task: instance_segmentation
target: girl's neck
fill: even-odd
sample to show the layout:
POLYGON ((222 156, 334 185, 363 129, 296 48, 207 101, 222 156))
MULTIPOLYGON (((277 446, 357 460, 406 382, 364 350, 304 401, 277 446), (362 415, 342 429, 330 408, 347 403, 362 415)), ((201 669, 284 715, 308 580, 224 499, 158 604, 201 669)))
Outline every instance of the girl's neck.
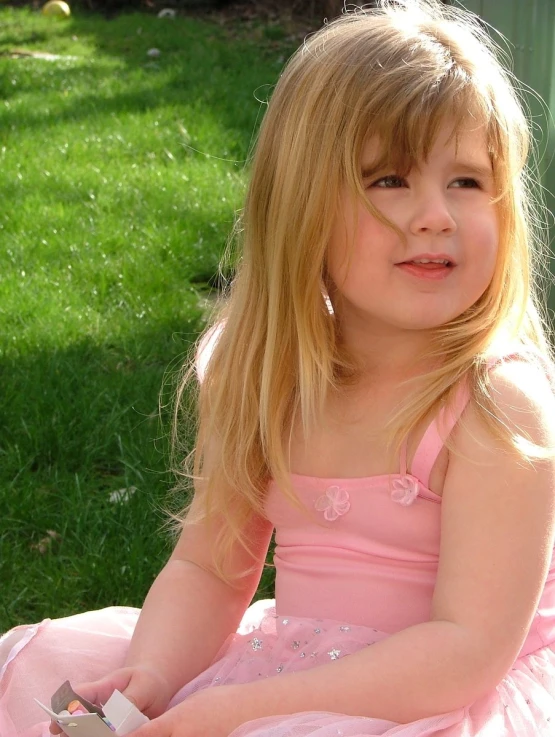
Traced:
POLYGON ((430 345, 430 334, 426 331, 386 330, 381 331, 365 329, 349 328, 342 330, 342 343, 361 368, 360 384, 395 384, 422 374, 431 367, 430 359, 425 357, 430 345))

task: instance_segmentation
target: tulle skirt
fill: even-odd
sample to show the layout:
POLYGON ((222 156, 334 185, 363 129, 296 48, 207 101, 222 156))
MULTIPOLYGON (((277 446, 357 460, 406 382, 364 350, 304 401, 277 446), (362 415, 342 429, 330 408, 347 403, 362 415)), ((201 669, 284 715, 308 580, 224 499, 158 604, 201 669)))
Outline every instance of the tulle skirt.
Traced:
MULTIPOLYGON (((115 607, 56 620, 46 620, 38 625, 15 628, 0 639, 0 737, 48 737, 48 725, 32 697, 48 703, 51 695, 65 679, 77 683, 96 679, 122 665, 139 610, 115 607)), ((499 685, 475 703, 455 711, 402 724, 386 720, 321 712, 306 712, 251 721, 236 729, 230 737, 447 737, 555 737, 555 646, 547 646, 518 659, 499 685)), ((239 630, 226 644, 212 665, 177 693, 170 706, 201 689, 222 685, 243 683, 284 673, 308 669, 322 663, 330 663, 388 637, 386 632, 338 621, 276 616, 272 600, 255 603, 248 611, 239 630)))

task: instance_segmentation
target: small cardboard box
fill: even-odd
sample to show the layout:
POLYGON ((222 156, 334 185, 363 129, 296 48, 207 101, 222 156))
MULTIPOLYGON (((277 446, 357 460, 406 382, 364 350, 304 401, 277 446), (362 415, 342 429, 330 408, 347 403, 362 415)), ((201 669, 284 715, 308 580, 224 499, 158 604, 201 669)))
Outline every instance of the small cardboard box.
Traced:
POLYGON ((102 708, 103 714, 115 729, 114 732, 97 712, 77 715, 61 716, 35 699, 36 703, 56 721, 68 737, 122 737, 135 730, 150 720, 143 714, 120 692, 116 690, 102 708))

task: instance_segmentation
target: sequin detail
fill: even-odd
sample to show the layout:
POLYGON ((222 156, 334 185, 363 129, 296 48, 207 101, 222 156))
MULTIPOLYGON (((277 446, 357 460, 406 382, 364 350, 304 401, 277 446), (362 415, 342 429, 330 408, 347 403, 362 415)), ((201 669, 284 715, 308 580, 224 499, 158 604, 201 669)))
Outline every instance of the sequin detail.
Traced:
POLYGON ((297 641, 293 641, 291 646, 293 650, 297 650, 300 646, 300 641, 296 640, 297 641))
POLYGON ((314 631, 315 634, 319 634, 321 633, 321 629, 319 628, 315 628, 314 631))
POLYGON ((281 673, 283 669, 283 664, 280 664, 276 669, 277 673, 281 673))
POLYGON ((351 630, 351 627, 347 625, 343 625, 339 627, 339 630, 342 632, 347 632, 351 630))
POLYGON ((341 651, 335 648, 327 652, 331 660, 335 660, 339 658, 341 651))
POLYGON ((253 638, 251 642, 251 646, 254 651, 262 650, 262 640, 261 640, 257 638, 253 638))
POLYGON ((337 486, 329 486, 326 491, 325 494, 319 497, 314 504, 316 510, 322 512, 326 520, 331 522, 337 520, 339 516, 346 514, 350 508, 350 503, 348 491, 337 486))
POLYGON ((391 492, 391 500, 404 506, 410 506, 415 500, 419 493, 419 483, 417 479, 409 476, 403 476, 402 478, 394 479, 392 483, 393 488, 391 492))
POLYGON ((289 619, 283 619, 282 623, 283 625, 287 625, 289 623, 289 619))

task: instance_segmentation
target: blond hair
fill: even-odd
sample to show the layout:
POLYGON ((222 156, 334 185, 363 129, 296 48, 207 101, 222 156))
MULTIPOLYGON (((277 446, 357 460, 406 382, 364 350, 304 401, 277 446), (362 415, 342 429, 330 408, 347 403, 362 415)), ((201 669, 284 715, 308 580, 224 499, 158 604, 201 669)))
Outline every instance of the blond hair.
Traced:
POLYGON ((213 323, 218 333, 198 393, 198 433, 193 474, 199 482, 194 514, 184 516, 185 524, 222 513, 227 521, 215 554, 216 569, 225 577, 225 553, 236 538, 248 546, 246 526, 251 516, 263 513, 267 482, 273 477, 292 500, 295 496, 289 481, 288 436, 297 413, 307 431, 318 416, 328 392, 356 378, 357 366, 338 341, 338 325, 327 305, 326 253, 342 187, 348 186, 377 218, 383 218, 365 198, 361 180, 361 151, 368 136, 378 136, 388 163, 402 171, 426 156, 441 125, 448 121, 471 121, 485 131, 492 163, 500 225, 498 254, 494 277, 482 297, 459 317, 435 330, 429 356, 442 358, 441 365, 418 379, 418 391, 401 406, 388 427, 393 450, 451 397, 461 380, 467 379, 473 399, 488 417, 493 409, 488 390, 486 360, 500 336, 547 355, 549 351, 536 301, 534 254, 538 245, 526 171, 530 142, 529 126, 509 77, 498 59, 498 52, 473 15, 433 0, 382 1, 378 8, 348 11, 308 39, 287 64, 277 84, 259 132, 242 220, 240 257, 229 294, 213 323))

